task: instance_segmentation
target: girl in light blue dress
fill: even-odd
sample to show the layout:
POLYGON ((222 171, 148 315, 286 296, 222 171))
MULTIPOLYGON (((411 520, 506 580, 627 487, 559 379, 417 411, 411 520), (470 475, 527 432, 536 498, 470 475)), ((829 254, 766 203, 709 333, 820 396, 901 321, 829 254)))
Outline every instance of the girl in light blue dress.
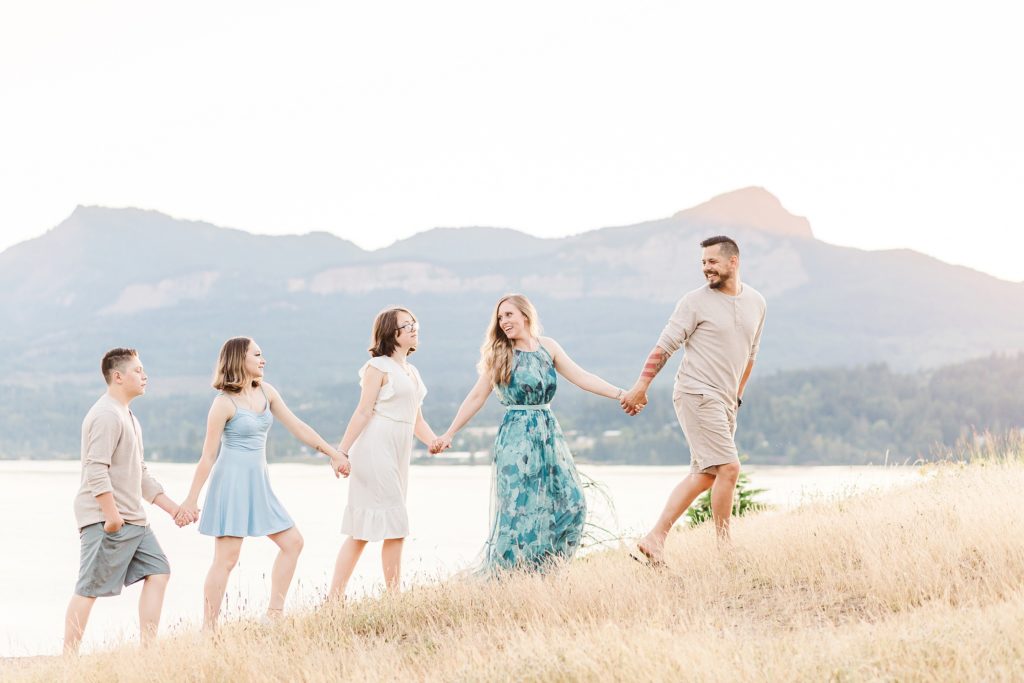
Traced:
POLYGON ((273 492, 269 479, 265 450, 267 435, 275 417, 299 440, 329 457, 335 476, 348 475, 349 461, 291 412, 276 389, 263 380, 265 359, 259 346, 250 338, 238 337, 227 340, 221 350, 213 386, 222 392, 215 398, 208 415, 206 439, 189 494, 180 507, 179 516, 196 515, 199 510, 197 502, 201 490, 209 477, 209 485, 199 526, 200 533, 215 537, 214 556, 204 587, 204 628, 215 629, 230 572, 237 563, 243 539, 249 536, 266 536, 280 547, 271 575, 271 596, 266 615, 271 618, 281 615, 303 541, 292 519, 273 492))
POLYGON ((431 445, 435 453, 450 447, 453 436, 480 410, 493 389, 506 409, 495 443, 490 533, 484 549, 481 573, 490 575, 502 570, 520 568, 542 571, 554 561, 571 558, 582 541, 587 505, 573 459, 550 405, 556 391, 558 374, 586 391, 615 400, 622 398, 623 390, 580 368, 554 339, 540 336, 540 323, 535 309, 526 297, 514 293, 499 300, 481 350, 480 377, 463 402, 449 429, 431 445))

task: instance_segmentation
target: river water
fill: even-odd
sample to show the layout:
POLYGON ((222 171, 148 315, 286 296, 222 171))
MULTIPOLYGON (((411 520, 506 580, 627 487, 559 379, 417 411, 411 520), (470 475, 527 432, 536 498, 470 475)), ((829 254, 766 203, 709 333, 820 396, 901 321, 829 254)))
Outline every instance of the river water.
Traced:
MULTIPOLYGON (((65 609, 77 577, 80 544, 71 506, 79 485, 79 462, 0 461, 0 618, 0 657, 59 653, 65 609)), ((473 564, 487 535, 491 469, 485 466, 412 466, 408 504, 412 531, 404 549, 403 584, 438 581, 473 564)), ((333 478, 327 465, 271 464, 270 475, 275 490, 306 538, 289 601, 289 608, 317 603, 325 593, 342 538, 340 528, 348 482, 333 478)), ((582 474, 598 483, 606 495, 591 496, 592 521, 602 529, 623 536, 637 535, 656 518, 669 491, 688 472, 686 467, 579 466, 582 474)), ((919 478, 916 469, 904 467, 746 467, 754 486, 767 489, 760 499, 785 509, 810 498, 840 496, 907 483, 919 478)), ((150 522, 173 568, 164 608, 161 631, 196 628, 201 619, 202 586, 212 555, 212 540, 197 533, 195 525, 179 530, 162 510, 149 507, 150 522)), ((258 616, 265 610, 269 588, 269 571, 277 548, 267 538, 247 539, 227 591, 226 618, 258 616)), ((139 584, 125 589, 120 596, 97 600, 83 643, 83 651, 105 647, 123 638, 136 638, 139 584)), ((382 586, 378 544, 369 545, 348 588, 350 597, 377 594, 382 586)), ((153 463, 148 466, 172 498, 179 501, 187 491, 194 467, 185 464, 153 463)))

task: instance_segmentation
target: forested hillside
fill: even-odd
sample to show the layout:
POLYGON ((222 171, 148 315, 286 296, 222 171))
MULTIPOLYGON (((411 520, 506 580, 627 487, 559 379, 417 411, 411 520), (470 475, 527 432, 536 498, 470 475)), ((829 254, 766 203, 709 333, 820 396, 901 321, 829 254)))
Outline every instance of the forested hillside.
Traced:
MULTIPOLYGON (((962 438, 989 431, 1002 433, 1024 427, 1024 354, 996 356, 928 371, 901 373, 881 364, 856 368, 788 371, 753 377, 740 412, 737 442, 753 463, 798 464, 855 464, 884 461, 901 462, 940 455, 962 438)), ((579 459, 627 464, 674 464, 688 462, 688 453, 673 412, 668 385, 664 381, 652 392, 649 407, 637 418, 628 418, 612 401, 596 398, 562 382, 553 407, 579 459)), ((99 382, 93 389, 47 387, 34 390, 8 386, 0 396, 4 428, 0 436, 0 458, 77 458, 80 421, 103 387, 99 382)), ((187 461, 198 459, 210 396, 183 394, 144 396, 132 405, 144 426, 149 459, 187 461)), ((325 385, 309 391, 283 391, 292 409, 330 440, 339 439, 359 395, 356 384, 325 385)), ((445 429, 469 385, 458 390, 439 388, 428 395, 424 414, 437 431, 445 429)), ((275 425, 268 450, 272 460, 304 457, 299 443, 275 425)), ((495 427, 500 421, 501 409, 494 396, 470 427, 495 427)), ((455 448, 472 450, 489 448, 494 437, 487 433, 467 432, 455 448)))

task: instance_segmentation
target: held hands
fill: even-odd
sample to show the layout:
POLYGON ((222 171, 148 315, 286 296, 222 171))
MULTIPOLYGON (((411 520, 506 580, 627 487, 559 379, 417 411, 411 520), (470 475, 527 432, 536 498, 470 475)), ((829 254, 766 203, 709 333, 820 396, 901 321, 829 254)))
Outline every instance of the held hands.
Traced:
POLYGON ((648 402, 645 388, 641 384, 637 383, 620 398, 620 404, 623 409, 628 415, 633 416, 639 414, 648 402))
POLYGON ((341 443, 337 449, 326 445, 326 450, 322 450, 329 458, 332 472, 337 479, 343 476, 347 478, 351 471, 351 463, 346 453, 341 450, 341 443))
POLYGON ((347 478, 350 474, 351 470, 351 464, 349 458, 341 452, 336 452, 330 456, 331 468, 337 478, 343 476, 347 478))
POLYGON ((176 512, 172 514, 175 522, 179 527, 183 527, 198 521, 199 517, 199 509, 194 501, 187 499, 178 507, 176 512))
POLYGON ((429 449, 430 454, 436 455, 450 448, 452 444, 452 436, 447 433, 445 433, 433 441, 430 446, 429 449))

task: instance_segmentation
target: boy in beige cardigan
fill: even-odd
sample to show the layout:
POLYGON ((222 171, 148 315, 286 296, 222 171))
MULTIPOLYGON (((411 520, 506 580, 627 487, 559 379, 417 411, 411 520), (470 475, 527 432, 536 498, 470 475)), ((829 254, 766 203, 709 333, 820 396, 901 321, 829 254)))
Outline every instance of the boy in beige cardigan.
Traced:
MULTIPOLYGON (((144 579, 139 608, 142 643, 149 643, 156 633, 170 570, 168 562, 148 523, 142 503, 144 499, 175 516, 179 506, 165 494, 162 487, 148 472, 144 462, 141 427, 129 407, 131 401, 145 393, 147 377, 135 349, 117 348, 104 355, 100 367, 109 388, 92 407, 83 422, 81 447, 82 467, 81 486, 73 504, 81 539, 81 557, 79 577, 66 614, 64 648, 66 653, 77 653, 95 598, 118 595, 123 587, 144 579)), ((190 518, 181 523, 196 521, 190 518)))

